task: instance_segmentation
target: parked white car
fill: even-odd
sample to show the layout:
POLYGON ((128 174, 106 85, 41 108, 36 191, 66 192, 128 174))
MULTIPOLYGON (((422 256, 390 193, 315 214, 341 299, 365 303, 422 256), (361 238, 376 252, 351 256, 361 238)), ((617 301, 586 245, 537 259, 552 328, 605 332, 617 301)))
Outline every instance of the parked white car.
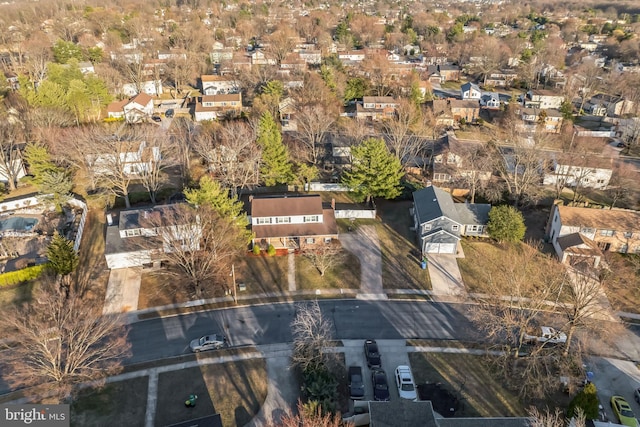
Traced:
POLYGON ((567 339, 566 334, 551 327, 547 326, 541 326, 540 329, 540 335, 530 335, 526 334, 524 338, 528 341, 535 341, 545 343, 550 343, 555 344, 562 343, 566 343, 567 339))
POLYGON ((401 365, 396 368, 395 373, 395 378, 398 391, 400 398, 414 401, 417 400, 417 395, 415 385, 411 371, 409 367, 405 365, 401 365))
POLYGON ((196 353, 202 351, 218 349, 222 348, 228 345, 227 339, 224 335, 217 333, 219 334, 213 334, 201 337, 202 338, 195 339, 190 342, 190 347, 192 351, 196 353))

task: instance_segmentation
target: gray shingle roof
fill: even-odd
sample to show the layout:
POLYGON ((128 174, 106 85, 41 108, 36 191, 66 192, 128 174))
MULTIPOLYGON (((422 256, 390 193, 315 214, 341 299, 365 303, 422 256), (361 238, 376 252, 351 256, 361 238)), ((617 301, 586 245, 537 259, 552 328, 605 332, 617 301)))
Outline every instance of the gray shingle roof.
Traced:
POLYGON ((390 402, 370 402, 369 405, 371 420, 370 427, 406 427, 410 426, 431 427, 439 427, 435 419, 432 405, 430 401, 413 402, 404 400, 399 400, 390 402))
POLYGON ((455 203, 454 206, 456 208, 458 217, 463 225, 487 225, 489 217, 489 212, 492 206, 489 204, 477 204, 455 203))
POLYGON ((414 207, 417 213, 419 224, 426 223, 438 218, 444 216, 462 225, 459 219, 458 214, 451 195, 445 191, 433 186, 429 186, 413 193, 414 207))

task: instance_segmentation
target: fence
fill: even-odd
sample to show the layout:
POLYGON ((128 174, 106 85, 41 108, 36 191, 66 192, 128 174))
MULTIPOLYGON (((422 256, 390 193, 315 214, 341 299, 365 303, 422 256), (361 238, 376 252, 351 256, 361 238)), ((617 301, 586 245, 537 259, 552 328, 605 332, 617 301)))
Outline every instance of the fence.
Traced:
POLYGON ((374 208, 372 209, 345 209, 335 210, 335 218, 338 219, 376 219, 376 209, 374 208))
POLYGON ((312 182, 304 186, 307 191, 328 191, 345 192, 349 191, 349 188, 341 184, 331 183, 326 183, 312 182))
POLYGON ((74 242, 74 251, 78 252, 83 233, 86 221, 88 210, 86 203, 76 199, 72 199, 68 201, 69 206, 70 205, 81 210, 81 213, 79 217, 78 216, 74 217, 73 226, 73 232, 75 235, 73 240, 74 242))

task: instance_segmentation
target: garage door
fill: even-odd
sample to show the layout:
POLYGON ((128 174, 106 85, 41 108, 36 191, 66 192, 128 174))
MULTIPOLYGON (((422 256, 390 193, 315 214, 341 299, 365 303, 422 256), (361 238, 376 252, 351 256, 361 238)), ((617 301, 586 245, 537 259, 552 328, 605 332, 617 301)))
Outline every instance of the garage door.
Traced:
POLYGON ((456 253, 456 243, 425 243, 425 252, 428 253, 454 254, 456 253))

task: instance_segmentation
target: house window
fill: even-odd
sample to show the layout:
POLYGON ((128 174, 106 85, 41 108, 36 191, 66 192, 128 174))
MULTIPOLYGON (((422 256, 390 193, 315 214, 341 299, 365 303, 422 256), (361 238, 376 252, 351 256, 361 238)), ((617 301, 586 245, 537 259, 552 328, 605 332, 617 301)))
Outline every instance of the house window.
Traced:
POLYGON ((311 215, 309 216, 305 216, 303 220, 303 222, 308 223, 310 222, 317 223, 319 218, 318 215, 311 215))
POLYGON ((424 224, 423 226, 423 230, 426 231, 430 231, 432 229, 432 225, 430 224, 424 224))
POLYGON ((276 219, 276 223, 290 223, 291 221, 290 217, 277 217, 276 219))
POLYGON ((315 242, 315 238, 311 238, 309 237, 305 239, 305 242, 308 244, 314 244, 315 242))
POLYGON ((262 218, 257 218, 257 224, 270 224, 272 223, 272 219, 267 217, 260 217, 262 218))
POLYGON ((598 179, 597 182, 599 184, 604 184, 605 182, 605 180, 603 179, 598 179))
POLYGON ((628 251, 628 246, 629 245, 625 244, 621 246, 619 250, 620 253, 627 253, 628 251))
POLYGON ((469 226, 468 227, 469 231, 472 232, 476 232, 480 230, 478 230, 479 226, 475 225, 471 225, 469 226))
POLYGON ((458 231, 459 229, 459 225, 452 225, 452 231, 458 231))
POLYGON ((327 244, 332 242, 332 238, 330 237, 325 237, 324 239, 324 243, 326 243, 327 244))
POLYGON ((615 232, 612 230, 601 230, 600 233, 601 236, 609 237, 614 236, 615 232))
POLYGON ((624 237, 627 238, 631 238, 633 235, 633 233, 631 232, 624 232, 624 237))
POLYGON ((593 228, 583 227, 580 230, 581 233, 586 234, 592 234, 594 233, 594 229, 593 228))

